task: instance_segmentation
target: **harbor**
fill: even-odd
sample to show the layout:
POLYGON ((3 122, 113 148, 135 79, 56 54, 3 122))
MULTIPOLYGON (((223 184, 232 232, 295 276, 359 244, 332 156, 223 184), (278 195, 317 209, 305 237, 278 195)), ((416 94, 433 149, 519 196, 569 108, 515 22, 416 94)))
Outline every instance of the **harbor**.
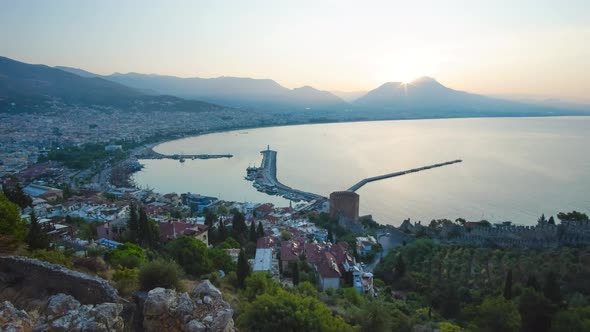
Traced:
POLYGON ((278 195, 293 201, 311 201, 321 199, 326 199, 323 196, 316 194, 295 189, 285 185, 278 181, 277 176, 277 169, 276 165, 277 153, 268 147, 266 150, 260 151, 263 157, 262 162, 260 167, 248 167, 246 179, 253 182, 254 186, 258 191, 273 195, 278 195))

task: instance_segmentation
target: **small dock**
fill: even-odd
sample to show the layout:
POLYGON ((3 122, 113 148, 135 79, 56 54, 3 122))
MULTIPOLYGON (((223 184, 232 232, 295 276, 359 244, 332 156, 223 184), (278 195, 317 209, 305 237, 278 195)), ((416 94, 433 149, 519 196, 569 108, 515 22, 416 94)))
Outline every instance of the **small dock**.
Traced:
POLYGON ((409 170, 392 173, 367 178, 360 181, 348 189, 347 191, 355 192, 367 183, 381 180, 385 179, 404 175, 412 173, 418 172, 449 165, 462 162, 462 160, 456 160, 435 164, 418 168, 411 169, 409 170))

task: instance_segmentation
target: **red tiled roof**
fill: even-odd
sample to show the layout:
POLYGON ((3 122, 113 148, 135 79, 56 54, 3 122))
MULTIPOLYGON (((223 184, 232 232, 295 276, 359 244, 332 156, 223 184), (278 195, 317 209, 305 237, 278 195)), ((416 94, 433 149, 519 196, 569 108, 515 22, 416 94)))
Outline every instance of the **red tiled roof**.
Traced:
POLYGON ((318 271, 322 278, 341 278, 341 273, 339 267, 334 256, 328 251, 324 251, 320 256, 320 260, 316 264, 318 271))
POLYGON ((289 262, 298 260, 303 250, 302 244, 299 241, 292 240, 288 241, 283 241, 281 244, 281 261, 285 262, 289 262))
POLYGON ((264 236, 266 237, 261 237, 257 239, 257 244, 256 248, 259 249, 263 249, 274 248, 277 242, 275 239, 269 236, 264 236))
POLYGON ((194 224, 183 222, 165 222, 159 224, 160 232, 160 237, 161 241, 171 240, 183 235, 195 235, 200 234, 208 230, 208 226, 204 225, 194 224))

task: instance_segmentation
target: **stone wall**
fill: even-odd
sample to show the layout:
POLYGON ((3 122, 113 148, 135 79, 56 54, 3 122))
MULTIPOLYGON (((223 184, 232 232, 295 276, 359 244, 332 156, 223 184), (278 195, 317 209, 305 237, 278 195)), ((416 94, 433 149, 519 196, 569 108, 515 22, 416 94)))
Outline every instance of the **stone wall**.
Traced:
POLYGON ((61 266, 25 257, 15 256, 7 256, 5 257, 0 257, 0 290, 4 290, 8 288, 12 289, 14 294, 19 295, 19 300, 34 299, 41 299, 54 294, 61 293, 69 294, 83 304, 98 304, 108 302, 117 302, 118 299, 117 292, 106 280, 67 269, 61 266))

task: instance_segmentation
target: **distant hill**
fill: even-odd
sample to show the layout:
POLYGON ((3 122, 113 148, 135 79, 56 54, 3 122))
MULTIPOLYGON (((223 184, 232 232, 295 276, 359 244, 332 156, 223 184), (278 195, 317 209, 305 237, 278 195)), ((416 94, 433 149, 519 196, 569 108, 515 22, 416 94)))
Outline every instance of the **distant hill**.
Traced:
POLYGON ((93 105, 133 110, 162 109, 195 110, 217 106, 205 103, 193 101, 188 102, 176 97, 166 96, 149 96, 136 89, 98 77, 84 77, 80 75, 69 72, 43 65, 34 65, 17 61, 4 57, 0 57, 0 111, 8 112, 31 111, 44 111, 58 104, 87 106, 93 105))
POLYGON ((385 113, 400 118, 429 118, 495 116, 526 116, 580 114, 578 112, 552 107, 534 105, 484 96, 451 89, 444 86, 431 77, 422 77, 409 83, 393 82, 386 83, 373 90, 369 91, 366 95, 353 102, 353 106, 358 109, 369 112, 385 113))
POLYGON ((353 102, 363 96, 367 94, 367 91, 329 91, 333 94, 339 97, 345 101, 349 103, 353 102))
POLYGON ((90 105, 137 110, 141 109, 198 110, 210 108, 223 108, 214 104, 243 109, 257 109, 271 112, 288 113, 300 111, 310 112, 310 116, 317 116, 335 120, 350 119, 397 119, 508 116, 590 115, 590 111, 583 106, 571 107, 563 103, 536 103, 513 101, 468 93, 447 88, 432 78, 423 77, 408 83, 388 82, 366 93, 340 94, 350 100, 354 97, 358 98, 349 103, 333 93, 319 90, 309 86, 289 89, 270 79, 261 79, 230 77, 206 78, 183 78, 150 74, 131 73, 102 76, 81 69, 27 64, 0 56, 0 111, 39 111, 58 104, 90 105))
POLYGON ((89 72, 81 69, 68 67, 62 66, 56 66, 52 68, 54 68, 74 74, 75 74, 82 77, 100 77, 100 75, 89 72))
POLYGON ((308 86, 292 90, 284 87, 272 80, 234 77, 202 78, 181 78, 172 76, 150 75, 134 73, 122 74, 116 73, 104 77, 105 79, 139 89, 143 89, 190 99, 196 99, 228 106, 244 108, 254 108, 280 111, 310 109, 317 110, 340 109, 348 104, 338 97, 328 92, 318 90, 308 86))

